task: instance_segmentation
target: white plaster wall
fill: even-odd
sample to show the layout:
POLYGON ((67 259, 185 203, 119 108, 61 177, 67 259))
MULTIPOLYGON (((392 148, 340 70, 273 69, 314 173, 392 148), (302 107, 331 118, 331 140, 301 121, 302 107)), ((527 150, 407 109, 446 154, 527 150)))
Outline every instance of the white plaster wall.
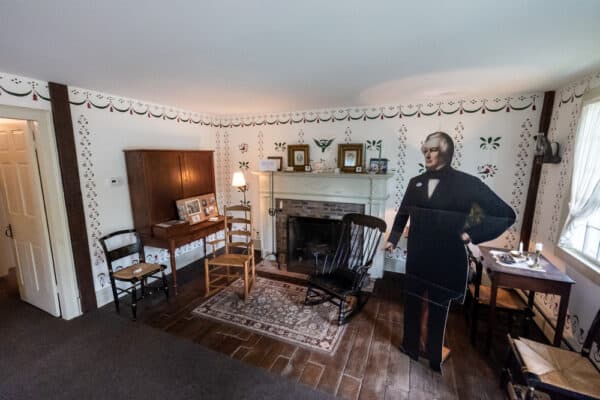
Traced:
MULTIPOLYGON (((550 141, 557 141, 561 146, 561 164, 544 164, 538 194, 532 232, 532 243, 539 242, 544 243, 544 253, 560 268, 576 281, 571 292, 565 337, 574 348, 580 349, 588 329, 600 305, 600 287, 555 253, 556 247, 567 210, 573 163, 573 154, 583 95, 590 89, 600 86, 600 71, 557 90, 551 123, 549 130, 550 141)), ((553 323, 548 325, 543 319, 539 319, 540 324, 548 335, 553 335, 554 326, 557 315, 559 298, 555 296, 538 294, 535 302, 553 323)), ((600 363, 600 351, 596 351, 596 357, 600 363)))
MULTIPOLYGON (((454 164, 457 169, 478 176, 516 210, 518 219, 514 227, 502 237, 494 241, 493 245, 514 247, 518 245, 519 232, 533 158, 534 136, 537 132, 541 102, 539 94, 515 98, 489 99, 462 99, 451 102, 431 104, 413 104, 383 108, 320 110, 297 113, 247 117, 223 120, 224 127, 218 130, 216 146, 219 170, 227 172, 217 176, 221 187, 228 189, 231 174, 236 170, 252 171, 258 169, 258 160, 270 156, 282 156, 287 166, 287 145, 301 143, 310 144, 310 157, 313 162, 323 160, 329 167, 335 167, 337 162, 337 148, 340 143, 364 143, 368 140, 383 139, 382 157, 387 158, 394 177, 388 181, 390 197, 387 202, 385 215, 389 230, 409 179, 421 173, 419 164, 424 162, 419 148, 426 135, 437 130, 445 131, 454 138, 456 147, 454 164), (336 121, 284 123, 291 118, 296 120, 321 118, 326 119, 333 114, 344 118, 336 121), (333 144, 323 153, 312 139, 333 139, 333 144), (481 138, 500 137, 497 148, 490 146, 481 147, 481 138), (478 174, 485 164, 492 164, 497 169, 492 177, 478 174), (404 112, 403 116, 390 118, 399 108, 404 112), (247 124, 243 128, 229 125, 247 124), (357 115, 365 117, 354 120, 357 115)), ((248 197, 252 204, 258 205, 258 177, 247 172, 246 176, 249 186, 248 197)), ((242 200, 242 194, 232 191, 223 195, 223 201, 236 203, 242 200)), ((377 151, 365 149, 366 161, 377 156, 377 151)))
MULTIPOLYGON (((77 88, 69 88, 70 102, 78 153, 79 171, 85 210, 93 272, 98 302, 100 306, 112 300, 105 259, 98 239, 105 234, 122 229, 132 228, 133 224, 125 160, 123 150, 148 148, 193 150, 202 149, 214 149, 214 129, 200 122, 202 117, 197 114, 141 102, 77 88), (110 184, 114 177, 120 184, 110 184)), ((200 242, 194 242, 176 250, 178 269, 203 256, 200 242)), ((162 249, 146 248, 147 259, 165 264, 171 268, 167 251, 162 249)), ((121 264, 126 265, 129 260, 122 260, 121 264)))
MULTIPOLYGON (((104 257, 97 238, 116 230, 133 227, 123 150, 137 148, 202 149, 214 149, 214 131, 209 117, 168 107, 77 88, 68 88, 78 159, 81 184, 97 301, 100 306, 112 300, 104 257), (116 186, 110 185, 109 180, 113 177, 120 178, 121 184, 116 186)), ((47 82, 8 74, 0 73, 0 105, 15 106, 46 110, 51 110, 47 82)), ((202 256, 200 243, 195 242, 176 250, 178 266, 182 266, 202 256)), ((169 264, 166 251, 150 248, 146 255, 162 263, 169 264)))

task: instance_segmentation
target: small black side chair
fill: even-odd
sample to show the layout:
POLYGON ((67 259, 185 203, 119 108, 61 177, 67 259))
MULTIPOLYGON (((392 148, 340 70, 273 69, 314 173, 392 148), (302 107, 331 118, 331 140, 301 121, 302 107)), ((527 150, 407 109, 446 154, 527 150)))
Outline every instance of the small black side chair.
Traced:
POLYGON ((137 232, 133 230, 121 230, 99 238, 106 257, 115 305, 117 313, 120 313, 119 304, 119 294, 126 293, 130 295, 133 320, 136 320, 137 301, 143 298, 148 293, 147 280, 150 279, 162 281, 162 288, 168 300, 169 295, 168 288, 168 283, 164 271, 167 266, 160 264, 155 264, 145 263, 144 248, 137 232), (137 258, 132 265, 113 271, 113 262, 128 256, 136 255, 137 258), (125 238, 125 234, 135 238, 134 242, 126 245, 109 250, 109 246, 107 242, 125 238), (115 281, 129 282, 130 286, 124 289, 117 286, 115 281), (138 297, 137 286, 140 286, 140 296, 138 297))
POLYGON ((368 282, 368 271, 371 266, 382 236, 386 229, 386 222, 376 217, 359 214, 346 214, 342 220, 340 238, 334 254, 325 254, 322 258, 316 257, 315 267, 316 271, 310 277, 305 300, 305 304, 310 305, 320 304, 328 301, 338 306, 338 321, 340 325, 344 324, 366 304, 368 297, 362 290, 368 282))
POLYGON ((524 397, 527 400, 534 399, 538 389, 550 395, 552 399, 600 399, 600 370, 596 364, 600 358, 600 309, 596 315, 591 325, 581 350, 581 354, 523 338, 514 339, 508 336, 510 347, 509 357, 503 373, 503 383, 515 383, 513 379, 525 384, 528 389, 524 397))

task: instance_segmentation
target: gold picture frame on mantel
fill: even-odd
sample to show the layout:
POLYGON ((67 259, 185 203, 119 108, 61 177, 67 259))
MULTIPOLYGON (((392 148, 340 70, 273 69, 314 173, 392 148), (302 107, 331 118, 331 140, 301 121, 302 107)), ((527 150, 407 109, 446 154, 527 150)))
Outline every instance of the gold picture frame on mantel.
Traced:
POLYGON ((355 143, 353 144, 338 144, 338 167, 342 172, 353 173, 362 173, 363 155, 363 143, 355 143))
POLYGON ((309 150, 309 145, 305 144, 298 144, 296 145, 288 145, 288 166, 293 168, 295 172, 296 171, 305 171, 305 166, 310 165, 309 150))

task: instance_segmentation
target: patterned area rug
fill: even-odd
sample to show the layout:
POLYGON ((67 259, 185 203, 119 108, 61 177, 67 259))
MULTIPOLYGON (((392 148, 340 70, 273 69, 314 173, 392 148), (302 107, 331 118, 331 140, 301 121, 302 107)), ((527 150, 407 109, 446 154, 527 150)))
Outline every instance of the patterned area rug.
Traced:
POLYGON ((316 350, 330 354, 334 352, 345 327, 337 325, 337 307, 329 302, 313 306, 307 306, 303 304, 305 297, 306 287, 296 285, 284 282, 257 277, 257 281, 245 303, 239 293, 243 292, 243 280, 239 279, 234 282, 228 287, 207 300, 193 311, 196 314, 228 323, 307 348, 311 350, 316 350))

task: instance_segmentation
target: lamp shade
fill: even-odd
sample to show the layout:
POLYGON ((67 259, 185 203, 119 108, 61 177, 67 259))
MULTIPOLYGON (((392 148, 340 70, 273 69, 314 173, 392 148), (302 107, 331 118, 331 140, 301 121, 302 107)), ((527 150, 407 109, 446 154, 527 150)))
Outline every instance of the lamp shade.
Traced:
POLYGON ((245 176, 244 176, 243 172, 239 171, 235 172, 234 172, 232 180, 232 186, 237 187, 241 187, 246 186, 245 176))

